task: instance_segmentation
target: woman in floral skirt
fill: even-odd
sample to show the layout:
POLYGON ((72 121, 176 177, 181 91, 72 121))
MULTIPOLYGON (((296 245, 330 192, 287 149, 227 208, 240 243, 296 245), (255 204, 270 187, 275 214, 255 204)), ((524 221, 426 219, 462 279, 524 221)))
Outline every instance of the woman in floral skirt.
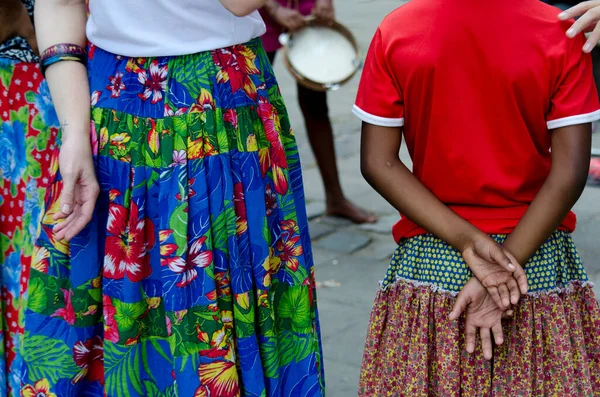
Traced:
MULTIPOLYGON (((62 129, 60 171, 46 197, 46 210, 32 271, 26 324, 24 396, 34 396, 213 396, 323 396, 324 384, 311 251, 298 153, 284 104, 268 60, 258 38, 265 30, 256 10, 263 2, 255 0, 154 1, 141 7, 117 0, 90 0, 87 26, 88 48, 87 69, 78 62, 55 62, 46 69, 62 129)), ((38 39, 44 54, 65 42, 70 49, 85 45, 85 1, 47 0, 36 8, 38 39)))
POLYGON ((3 0, 0 6, 0 289, 0 397, 14 397, 20 395, 22 357, 20 348, 23 334, 23 311, 27 296, 28 279, 35 238, 41 217, 45 189, 50 181, 50 170, 59 164, 51 157, 59 123, 50 98, 48 87, 41 74, 37 61, 35 36, 31 17, 33 13, 33 1, 3 0))

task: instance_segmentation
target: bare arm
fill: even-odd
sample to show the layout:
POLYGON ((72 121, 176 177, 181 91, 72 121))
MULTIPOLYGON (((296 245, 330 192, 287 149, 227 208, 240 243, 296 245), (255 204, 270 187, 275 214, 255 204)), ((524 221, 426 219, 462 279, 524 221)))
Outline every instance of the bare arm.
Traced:
POLYGON ((557 228, 582 194, 585 186, 590 163, 591 143, 591 124, 582 124, 557 129, 552 131, 552 164, 549 176, 522 219, 512 234, 506 239, 504 246, 522 263, 526 263, 557 228))
POLYGON ((493 294, 500 307, 508 307, 507 301, 510 290, 511 302, 518 301, 520 291, 526 293, 526 279, 523 271, 516 260, 489 237, 453 212, 428 190, 410 171, 401 161, 398 155, 401 143, 401 130, 397 128, 380 127, 363 122, 361 145, 361 170, 366 181, 401 213, 428 231, 446 242, 462 253, 465 260, 473 272, 486 288, 495 290, 493 294), (512 276, 514 270, 518 285, 512 276), (502 303, 498 302, 502 296, 502 303))
POLYGON ((265 5, 266 0, 220 0, 224 7, 228 9, 230 12, 239 17, 245 16, 262 7, 265 5))
POLYGON ((361 171, 367 182, 400 212, 419 225, 462 252, 476 236, 482 234, 479 230, 457 215, 432 194, 412 173, 402 162, 398 155, 401 143, 401 129, 376 126, 363 122, 361 146, 361 171))
MULTIPOLYGON (((90 97, 86 66, 75 62, 59 62, 52 65, 47 69, 46 76, 56 110, 61 124, 62 134, 62 145, 60 151, 59 165, 63 180, 63 190, 61 196, 61 213, 57 215, 56 220, 66 218, 64 222, 55 228, 58 239, 65 238, 70 239, 79 233, 91 219, 98 191, 98 186, 96 181, 89 136, 90 132, 90 97)), ((69 43, 86 47, 85 25, 86 21, 86 0, 37 0, 35 11, 36 29, 41 52, 54 44, 69 43)))

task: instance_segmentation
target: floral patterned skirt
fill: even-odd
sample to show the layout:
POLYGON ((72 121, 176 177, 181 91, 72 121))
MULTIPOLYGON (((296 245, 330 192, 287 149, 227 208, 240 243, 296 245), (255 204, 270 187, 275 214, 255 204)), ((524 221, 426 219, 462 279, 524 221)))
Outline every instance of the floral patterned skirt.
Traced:
MULTIPOLYGON (((364 397, 397 396, 483 397, 534 396, 582 397, 600 396, 600 310, 571 237, 567 232, 556 232, 535 255, 526 267, 530 293, 519 302, 512 319, 504 323, 505 343, 495 347, 492 362, 484 360, 480 347, 472 356, 466 352, 464 341, 464 318, 454 322, 448 320, 458 293, 470 278, 471 273, 458 252, 431 235, 420 236, 402 241, 394 256, 372 310, 360 379, 359 395, 364 397)), ((506 236, 494 236, 501 243, 506 236)))
POLYGON ((58 120, 53 109, 47 85, 43 79, 37 64, 21 62, 0 58, 0 294, 0 397, 15 397, 20 395, 22 361, 21 350, 23 331, 23 313, 26 300, 29 270, 34 250, 34 243, 42 212, 45 190, 50 181, 50 171, 56 136, 58 131, 58 120))
POLYGON ((101 191, 94 220, 70 245, 54 240, 52 215, 59 209, 60 175, 47 194, 46 211, 32 269, 29 302, 26 317, 25 361, 27 372, 23 395, 132 397, 137 396, 222 397, 245 396, 321 396, 325 393, 312 259, 298 151, 279 89, 259 39, 248 44, 181 57, 131 58, 114 55, 92 46, 88 65, 92 95, 92 139, 101 191))

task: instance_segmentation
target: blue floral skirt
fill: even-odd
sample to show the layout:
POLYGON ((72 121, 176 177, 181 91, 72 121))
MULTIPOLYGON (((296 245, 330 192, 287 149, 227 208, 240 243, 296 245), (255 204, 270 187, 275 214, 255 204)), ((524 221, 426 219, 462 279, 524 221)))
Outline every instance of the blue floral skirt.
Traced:
POLYGON ((46 197, 46 212, 32 267, 29 304, 26 316, 25 360, 27 371, 23 395, 132 397, 137 396, 222 397, 245 396, 322 396, 325 392, 311 250, 299 158, 293 132, 271 67, 258 39, 247 44, 182 57, 130 58, 114 55, 92 46, 88 65, 92 92, 92 141, 101 191, 93 223, 69 244, 54 240, 52 215, 58 210, 61 185, 59 174, 46 197))

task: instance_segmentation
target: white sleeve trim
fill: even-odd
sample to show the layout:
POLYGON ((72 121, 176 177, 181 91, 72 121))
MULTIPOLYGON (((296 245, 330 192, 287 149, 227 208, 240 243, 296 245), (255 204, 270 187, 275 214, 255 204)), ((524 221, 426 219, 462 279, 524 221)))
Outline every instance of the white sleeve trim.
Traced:
POLYGON ((600 109, 593 112, 585 114, 571 116, 554 120, 547 121, 547 125, 548 129, 553 129, 580 124, 588 123, 600 120, 600 109))
POLYGON ((353 113, 360 119, 365 122, 375 125, 385 127, 400 127, 404 126, 404 118, 387 118, 374 115, 366 112, 360 108, 356 104, 353 107, 353 113))

